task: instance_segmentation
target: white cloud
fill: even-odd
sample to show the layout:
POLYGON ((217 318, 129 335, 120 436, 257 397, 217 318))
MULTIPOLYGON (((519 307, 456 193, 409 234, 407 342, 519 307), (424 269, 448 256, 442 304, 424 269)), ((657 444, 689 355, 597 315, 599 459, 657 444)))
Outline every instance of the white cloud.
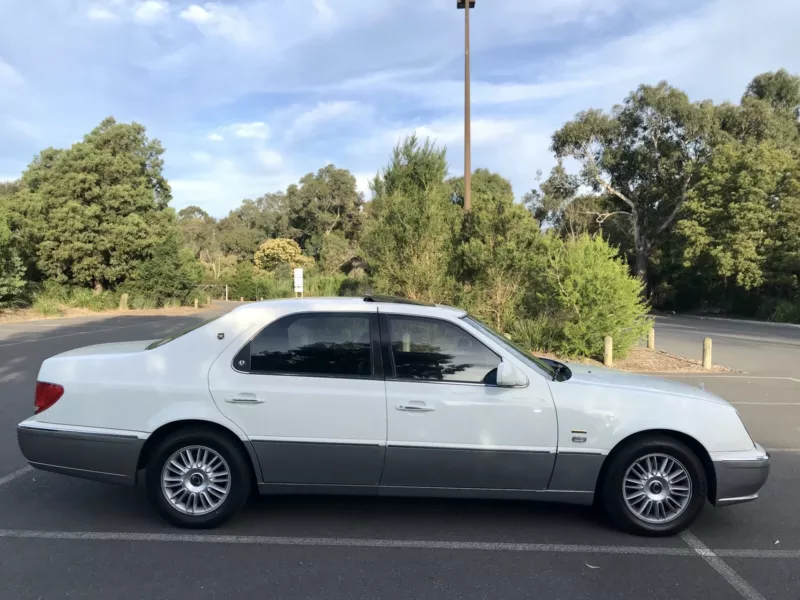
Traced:
POLYGON ((192 5, 180 13, 180 17, 188 21, 198 24, 209 22, 211 18, 210 13, 198 5, 192 5))
POLYGON ((158 20, 167 14, 167 6, 162 2, 155 0, 146 0, 146 1, 139 3, 134 10, 134 15, 137 20, 145 22, 150 22, 158 20))
POLYGON ((272 149, 264 149, 257 152, 257 155, 261 163, 266 167, 273 170, 280 168, 283 164, 283 158, 280 153, 272 149))
POLYGON ((104 8, 98 6, 94 6, 87 9, 86 15, 90 20, 101 21, 113 21, 119 19, 118 15, 104 8))
POLYGON ((314 130, 323 124, 330 121, 354 116, 360 112, 363 113, 367 111, 366 107, 355 101, 332 101, 330 102, 320 102, 313 108, 301 114, 295 118, 290 128, 289 136, 298 138, 306 136, 314 132, 314 130))
POLYGON ((259 121, 260 122, 240 123, 234 124, 227 127, 236 137, 254 139, 267 139, 270 134, 270 130, 267 124, 259 121))
POLYGON ((180 17, 187 21, 195 24, 205 35, 225 38, 236 43, 247 44, 255 40, 248 17, 237 7, 214 2, 209 2, 202 7, 198 5, 191 5, 180 13, 180 17))
POLYGON ((210 141, 219 142, 220 142, 224 140, 224 136, 220 134, 216 133, 212 133, 207 136, 210 141))
POLYGON ((226 159, 218 161, 207 166, 200 172, 169 180, 175 197, 175 208, 179 209, 192 204, 200 205, 211 214, 220 217, 238 206, 243 198, 255 198, 271 191, 281 190, 299 179, 300 174, 281 170, 274 171, 261 169, 253 170, 244 168, 235 161, 226 159))

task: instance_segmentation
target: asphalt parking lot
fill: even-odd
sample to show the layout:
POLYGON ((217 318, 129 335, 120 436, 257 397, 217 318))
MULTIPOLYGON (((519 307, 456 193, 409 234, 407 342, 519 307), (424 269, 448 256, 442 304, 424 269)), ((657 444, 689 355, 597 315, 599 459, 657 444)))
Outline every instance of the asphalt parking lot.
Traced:
MULTIPOLYGON (((785 356, 800 349, 800 331, 748 325, 746 331, 727 328, 715 347, 726 353, 725 339, 731 340, 730 355, 752 367, 743 375, 674 377, 704 387, 735 402, 753 436, 773 453, 772 475, 758 502, 720 509, 708 508, 689 533, 676 538, 648 539, 612 531, 592 509, 534 503, 329 497, 254 498, 243 513, 218 531, 196 533, 176 530, 157 520, 142 492, 30 470, 16 447, 15 425, 31 413, 36 374, 43 358, 92 343, 159 338, 210 315, 195 317, 116 317, 0 324, 0 599, 55 598, 357 598, 422 599, 535 598, 762 599, 800 600, 800 364, 785 356)), ((656 328, 659 342, 690 347, 705 325, 673 320, 656 328)))

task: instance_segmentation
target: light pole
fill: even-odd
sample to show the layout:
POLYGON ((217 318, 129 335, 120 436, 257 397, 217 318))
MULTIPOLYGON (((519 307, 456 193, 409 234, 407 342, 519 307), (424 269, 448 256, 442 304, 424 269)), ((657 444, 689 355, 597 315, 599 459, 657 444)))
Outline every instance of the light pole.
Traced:
POLYGON ((457 9, 464 9, 465 15, 465 113, 464 122, 465 132, 464 141, 465 145, 464 152, 464 208, 465 212, 470 212, 472 207, 471 196, 471 117, 470 62, 470 23, 469 18, 471 9, 475 8, 475 0, 457 0, 457 9))

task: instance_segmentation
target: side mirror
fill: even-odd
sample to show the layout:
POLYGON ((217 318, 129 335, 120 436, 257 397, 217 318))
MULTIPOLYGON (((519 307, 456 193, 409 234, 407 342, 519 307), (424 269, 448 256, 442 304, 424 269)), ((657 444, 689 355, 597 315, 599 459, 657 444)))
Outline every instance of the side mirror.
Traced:
POLYGON ((526 376, 511 364, 507 362, 501 362, 497 368, 497 386, 502 387, 523 387, 527 385, 528 381, 526 376))

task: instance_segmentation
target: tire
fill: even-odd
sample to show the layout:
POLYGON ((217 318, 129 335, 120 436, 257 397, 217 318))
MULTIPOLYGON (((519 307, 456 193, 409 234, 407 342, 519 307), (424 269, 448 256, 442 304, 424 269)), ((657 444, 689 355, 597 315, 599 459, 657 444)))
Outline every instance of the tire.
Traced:
POLYGON ((652 436, 632 441, 613 454, 602 485, 602 505, 613 524, 619 528, 632 533, 645 536, 667 536, 676 534, 688 528, 698 517, 706 502, 708 486, 706 473, 700 458, 685 444, 668 436, 652 436))
POLYGON ((145 479, 147 495, 161 517, 177 527, 196 529, 217 527, 232 517, 244 504, 248 498, 252 484, 252 467, 249 459, 235 442, 228 436, 210 429, 199 427, 187 427, 165 438, 154 451, 147 467, 145 479), (169 477, 168 483, 162 485, 163 477, 169 477), (176 500, 172 501, 166 496, 168 492, 176 500))

